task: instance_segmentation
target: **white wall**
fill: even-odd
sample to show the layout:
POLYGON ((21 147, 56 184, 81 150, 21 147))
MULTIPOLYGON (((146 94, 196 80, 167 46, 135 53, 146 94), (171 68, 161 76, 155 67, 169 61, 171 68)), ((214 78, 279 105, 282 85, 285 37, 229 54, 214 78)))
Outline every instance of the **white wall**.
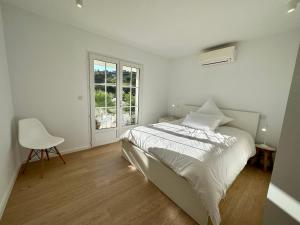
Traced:
POLYGON ((279 146, 276 156, 271 182, 268 193, 268 199, 264 215, 264 225, 279 225, 283 224, 296 225, 300 223, 300 175, 299 162, 300 156, 299 145, 300 123, 300 77, 300 48, 299 48, 297 61, 287 105, 279 146))
POLYGON ((70 26, 61 24, 8 5, 3 4, 4 11, 5 33, 7 43, 8 57, 16 116, 20 118, 27 117, 38 117, 53 134, 64 137, 66 141, 62 146, 61 150, 70 150, 88 147, 90 142, 89 137, 89 125, 88 114, 89 110, 88 99, 88 51, 99 53, 104 55, 116 57, 143 64, 144 68, 143 81, 143 105, 141 119, 143 124, 156 121, 160 115, 165 114, 167 110, 167 77, 168 61, 165 59, 93 34, 70 26), (83 96, 83 100, 79 100, 77 96, 83 96))
MULTIPOLYGON (((267 118, 269 129, 267 140, 269 144, 277 145, 280 133, 298 45, 300 37, 300 32, 295 32, 239 43, 238 48, 238 55, 237 62, 230 64, 219 65, 211 67, 202 67, 198 60, 198 54, 171 61, 165 59, 70 26, 61 24, 8 5, 4 5, 4 14, 5 32, 7 43, 9 65, 16 116, 20 118, 33 116, 41 119, 52 133, 63 137, 67 140, 62 147, 64 151, 89 147, 88 92, 87 88, 88 66, 87 51, 97 52, 101 54, 130 60, 144 65, 144 75, 142 123, 148 123, 156 121, 159 116, 167 112, 166 104, 201 104, 207 97, 212 96, 221 107, 259 112, 267 118), (79 100, 77 96, 83 96, 83 100, 79 100)), ((258 142, 262 139, 259 133, 258 142)))
POLYGON ((10 193, 10 191, 14 183, 20 164, 19 156, 19 152, 16 145, 16 135, 14 127, 14 114, 11 93, 10 83, 8 70, 4 37, 3 33, 3 29, 1 5, 0 6, 0 219, 2 214, 10 193))
MULTIPOLYGON (((297 51, 297 47, 300 40, 300 32, 291 32, 291 33, 268 37, 261 39, 238 43, 238 54, 236 63, 203 67, 199 62, 199 54, 189 56, 179 59, 173 61, 171 67, 169 97, 169 105, 174 104, 193 104, 200 105, 208 97, 212 96, 221 107, 235 109, 258 112, 266 116, 268 122, 269 130, 267 139, 269 144, 277 145, 279 138, 285 109, 293 72, 297 51)), ((259 134, 258 141, 262 139, 259 134)))

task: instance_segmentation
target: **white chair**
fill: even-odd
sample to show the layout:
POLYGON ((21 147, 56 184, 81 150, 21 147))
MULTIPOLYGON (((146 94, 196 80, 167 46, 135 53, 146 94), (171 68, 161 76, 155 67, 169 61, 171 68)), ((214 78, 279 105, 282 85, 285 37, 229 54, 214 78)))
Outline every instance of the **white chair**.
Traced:
POLYGON ((58 145, 64 142, 64 139, 60 137, 56 137, 49 134, 47 130, 39 120, 34 118, 25 119, 19 120, 19 141, 20 145, 31 150, 29 154, 23 169, 23 174, 24 174, 26 166, 33 157, 36 156, 39 158, 39 154, 40 152, 41 172, 41 177, 43 177, 44 169, 44 153, 46 153, 47 158, 49 161, 49 153, 56 153, 62 160, 64 164, 66 163, 62 156, 56 147, 58 145))

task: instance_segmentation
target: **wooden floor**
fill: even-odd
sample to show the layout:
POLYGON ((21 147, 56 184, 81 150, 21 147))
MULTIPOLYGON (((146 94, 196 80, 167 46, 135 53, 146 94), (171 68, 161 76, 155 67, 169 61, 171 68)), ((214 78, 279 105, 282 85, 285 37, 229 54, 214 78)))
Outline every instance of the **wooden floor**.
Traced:
MULTIPOLYGON (((146 182, 141 174, 128 167, 128 163, 121 157, 120 142, 94 149, 65 155, 66 166, 56 157, 45 163, 45 174, 43 179, 39 179, 39 162, 30 163, 24 175, 19 175, 0 223, 2 225, 42 225, 65 225, 69 224, 76 225, 160 225, 197 225, 194 221, 163 194, 151 182, 146 182)), ((220 205, 222 220, 222 225, 256 225, 261 224, 262 212, 270 179, 270 174, 253 167, 247 166, 241 173, 229 190, 225 199, 220 205)))

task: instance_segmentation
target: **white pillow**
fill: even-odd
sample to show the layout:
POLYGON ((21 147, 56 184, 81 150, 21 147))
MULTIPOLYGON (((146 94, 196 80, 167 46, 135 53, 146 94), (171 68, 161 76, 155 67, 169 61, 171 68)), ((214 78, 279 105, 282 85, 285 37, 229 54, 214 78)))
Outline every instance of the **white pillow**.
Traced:
POLYGON ((217 115, 202 114, 197 112, 190 112, 185 118, 182 123, 182 125, 193 128, 197 129, 206 130, 206 131, 210 130, 214 131, 218 126, 221 121, 222 117, 221 117, 217 115))
POLYGON ((225 125, 225 124, 230 122, 233 121, 233 118, 228 117, 224 115, 224 113, 220 110, 212 99, 208 99, 197 111, 203 114, 217 115, 221 117, 221 121, 219 125, 225 125))

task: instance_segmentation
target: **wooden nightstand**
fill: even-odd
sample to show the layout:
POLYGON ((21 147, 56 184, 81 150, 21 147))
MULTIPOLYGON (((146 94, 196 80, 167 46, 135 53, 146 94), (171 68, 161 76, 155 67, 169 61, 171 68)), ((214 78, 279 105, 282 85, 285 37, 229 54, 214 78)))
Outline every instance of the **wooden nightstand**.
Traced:
POLYGON ((170 122, 180 119, 179 117, 173 116, 163 116, 159 118, 159 122, 161 123, 162 122, 170 122))
POLYGON ((264 171, 267 171, 268 167, 269 166, 273 166, 273 153, 276 153, 276 148, 263 144, 256 144, 256 158, 258 158, 259 164, 262 160, 263 161, 263 165, 264 171), (261 158, 262 157, 264 158, 261 158))

